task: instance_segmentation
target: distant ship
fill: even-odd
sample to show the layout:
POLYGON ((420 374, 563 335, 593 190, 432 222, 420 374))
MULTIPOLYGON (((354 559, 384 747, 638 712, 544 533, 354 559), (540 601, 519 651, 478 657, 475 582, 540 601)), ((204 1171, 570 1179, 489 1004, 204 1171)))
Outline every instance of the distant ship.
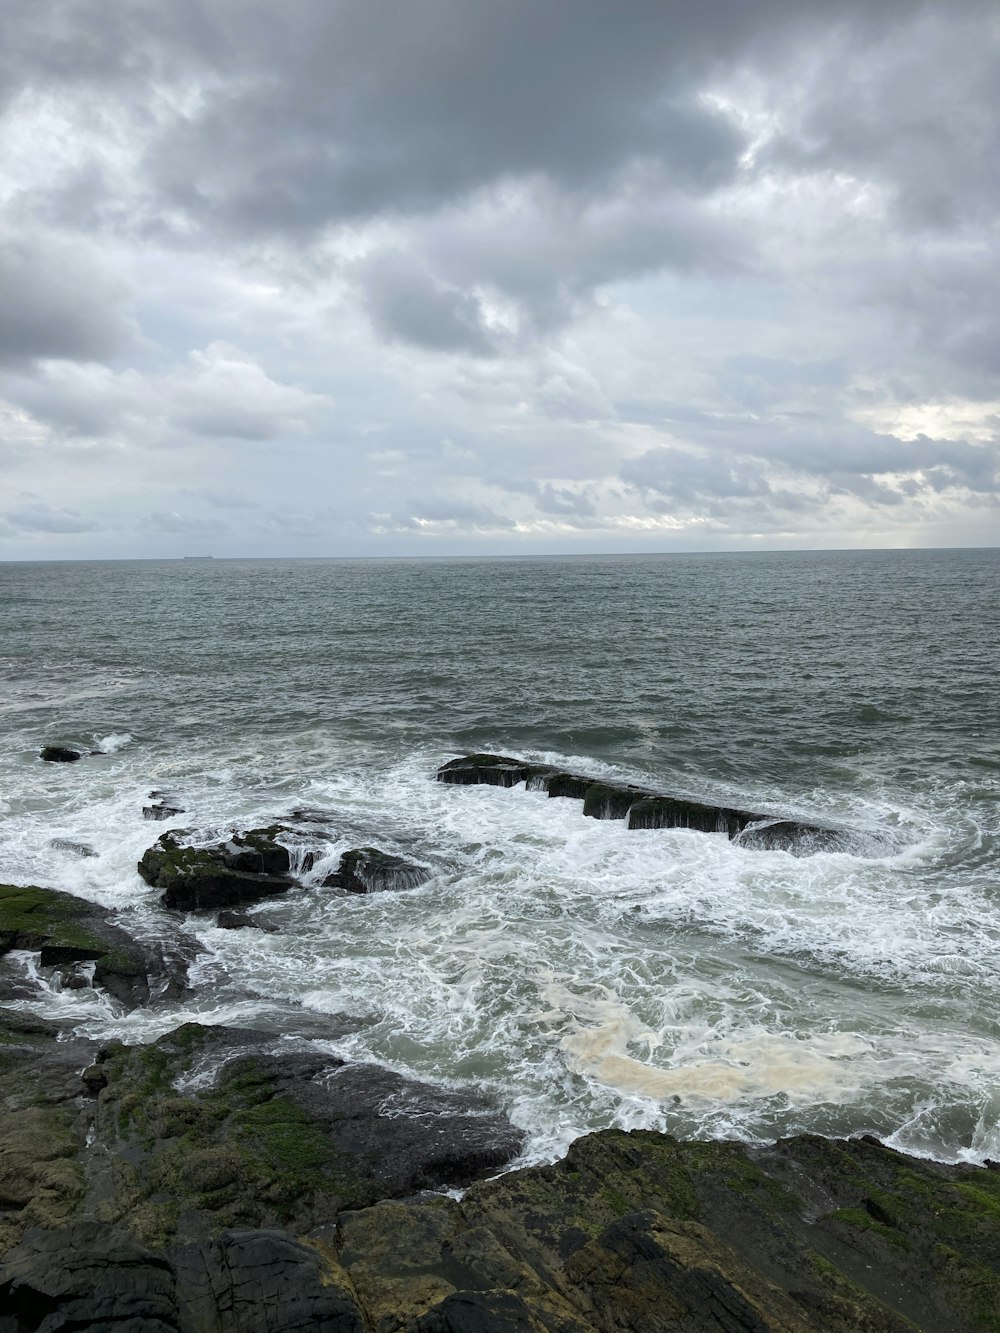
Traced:
POLYGON ((184 560, 210 560, 215 558, 211 555, 198 555, 196 556, 185 556, 181 558, 184 560))

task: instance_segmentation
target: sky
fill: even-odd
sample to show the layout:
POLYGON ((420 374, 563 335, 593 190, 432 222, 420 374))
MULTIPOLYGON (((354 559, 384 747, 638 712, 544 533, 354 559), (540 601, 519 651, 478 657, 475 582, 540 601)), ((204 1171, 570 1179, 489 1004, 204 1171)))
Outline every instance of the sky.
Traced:
POLYGON ((0 31, 0 559, 500 554, 1000 545, 1000 11, 995 3, 813 0, 169 0, 4 0, 0 31))

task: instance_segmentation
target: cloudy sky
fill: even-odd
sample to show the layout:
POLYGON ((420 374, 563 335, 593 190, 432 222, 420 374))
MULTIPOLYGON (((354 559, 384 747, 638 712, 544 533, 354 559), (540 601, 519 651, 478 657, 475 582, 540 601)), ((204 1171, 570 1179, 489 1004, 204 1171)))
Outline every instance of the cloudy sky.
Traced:
POLYGON ((0 25, 0 559, 179 555, 370 555, 990 545, 1000 542, 1000 12, 994 3, 842 0, 162 0, 5 0, 0 25))

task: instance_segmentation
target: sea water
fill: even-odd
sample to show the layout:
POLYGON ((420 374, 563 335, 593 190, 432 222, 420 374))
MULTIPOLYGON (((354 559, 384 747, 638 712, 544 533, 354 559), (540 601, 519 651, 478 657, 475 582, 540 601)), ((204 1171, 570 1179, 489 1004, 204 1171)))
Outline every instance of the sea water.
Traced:
POLYGON ((767 1140, 799 1132, 874 1133, 904 1150, 951 1160, 1000 1159, 1000 743, 1000 550, 442 560, 152 561, 0 565, 0 881, 61 888, 121 912, 127 928, 145 937, 188 931, 202 946, 186 997, 129 1013, 97 990, 64 990, 26 953, 6 962, 34 977, 38 995, 19 1003, 85 1034, 146 1042, 184 1021, 256 1025, 434 1083, 485 1092, 528 1132, 524 1161, 552 1160, 575 1136, 604 1126, 653 1127, 678 1135, 767 1140), (708 801, 848 827, 846 849, 796 857, 685 829, 628 831, 623 822, 583 818, 580 803, 524 789, 443 786, 433 776, 445 759, 480 749, 512 754, 708 801), (257 909, 276 932, 218 930, 213 913, 168 914, 135 871, 138 858, 166 827, 189 828, 201 840, 291 817, 320 855, 294 891, 257 909), (431 877, 418 888, 355 898, 320 886, 346 848, 370 844, 425 864, 431 877), (142 817, 152 789, 169 792, 185 812, 166 825, 142 817), (47 742, 99 752, 65 766, 38 760, 47 742))

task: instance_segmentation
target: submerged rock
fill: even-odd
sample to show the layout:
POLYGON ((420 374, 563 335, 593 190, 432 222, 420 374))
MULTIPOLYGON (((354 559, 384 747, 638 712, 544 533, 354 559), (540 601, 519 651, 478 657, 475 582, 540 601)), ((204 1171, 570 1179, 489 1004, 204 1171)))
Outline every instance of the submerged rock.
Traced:
POLYGON ((849 847, 851 831, 698 802, 625 783, 600 780, 505 756, 475 754, 450 761, 437 770, 438 781, 466 785, 485 783, 511 788, 523 780, 528 788, 546 790, 549 796, 582 799, 584 816, 600 819, 626 819, 628 829, 688 828, 704 832, 721 833, 747 847, 758 849, 778 848, 800 854, 849 847))
POLYGON ((39 758, 48 762, 60 762, 65 763, 78 761, 82 756, 81 752, 60 746, 51 745, 43 747, 40 753, 39 758))
POLYGON ((225 929, 253 929, 269 933, 275 933, 275 928, 245 913, 233 910, 224 910, 219 913, 216 922, 217 927, 225 929))
POLYGON ((143 819, 154 821, 163 821, 175 818, 184 813, 184 807, 177 803, 176 798, 168 796, 158 791, 152 791, 150 795, 150 803, 142 808, 143 819))
POLYGON ((343 889, 350 893, 365 894, 390 890, 403 890, 416 887, 428 881, 433 875, 429 869, 370 846, 347 851, 341 858, 337 870, 324 879, 323 887, 343 889))
POLYGON ((162 902, 164 906, 185 911, 236 907, 286 893, 297 882, 288 875, 290 860, 289 851, 274 840, 281 827, 274 826, 237 835, 226 843, 213 847, 198 847, 182 844, 183 831, 172 831, 162 834, 156 843, 144 853, 138 864, 139 875, 152 887, 163 889, 162 902))
POLYGON ((88 844, 67 839, 55 838, 50 841, 50 846, 55 849, 70 852, 85 858, 95 858, 99 855, 96 850, 88 844))

